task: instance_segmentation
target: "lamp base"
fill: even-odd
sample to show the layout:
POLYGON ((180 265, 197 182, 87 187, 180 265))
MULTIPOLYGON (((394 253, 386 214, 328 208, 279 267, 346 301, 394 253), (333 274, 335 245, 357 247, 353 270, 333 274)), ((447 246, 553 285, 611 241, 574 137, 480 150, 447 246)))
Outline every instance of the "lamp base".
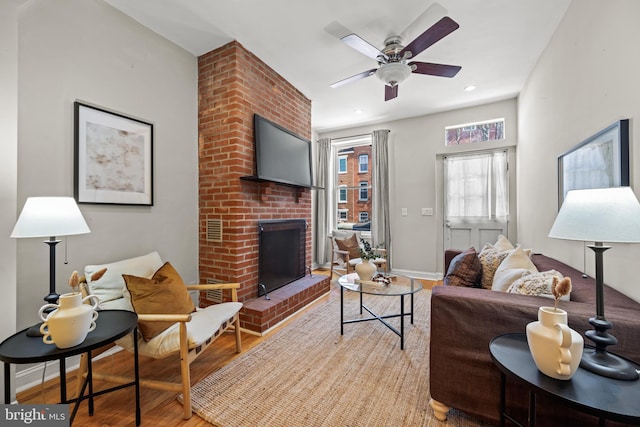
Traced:
POLYGON ((614 379, 631 381, 638 380, 640 376, 635 367, 631 365, 628 361, 614 354, 609 353, 605 350, 597 350, 593 348, 584 347, 580 367, 598 375, 614 379))

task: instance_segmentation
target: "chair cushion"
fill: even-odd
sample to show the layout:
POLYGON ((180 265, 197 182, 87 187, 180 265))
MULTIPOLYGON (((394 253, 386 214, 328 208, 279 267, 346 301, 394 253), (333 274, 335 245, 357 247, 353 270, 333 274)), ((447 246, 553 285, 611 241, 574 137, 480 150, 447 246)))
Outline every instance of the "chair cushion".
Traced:
MULTIPOLYGON (((186 323, 189 349, 200 346, 212 337, 220 334, 228 325, 232 321, 234 316, 242 307, 242 303, 236 302, 224 302, 226 303, 216 304, 202 309, 198 308, 196 312, 192 313, 192 317, 191 321, 186 323)), ((166 357, 179 351, 180 347, 179 332, 179 323, 175 323, 149 341, 140 339, 138 343, 139 354, 155 358, 157 359, 166 357)), ((116 342, 116 343, 125 349, 130 351, 134 351, 133 334, 129 334, 116 342)))
MULTIPOLYGON (((195 307, 181 277, 168 261, 159 268, 150 279, 127 274, 122 274, 131 298, 131 303, 136 313, 141 314, 188 314, 195 311, 195 307)), ((140 321, 138 325, 144 339, 148 341, 174 324, 174 322, 152 322, 140 321)))
POLYGON ((339 249, 345 251, 349 252, 349 258, 360 258, 360 246, 357 238, 355 234, 352 234, 350 237, 342 239, 338 238, 335 238, 335 242, 339 249))
POLYGON ((101 303, 101 308, 104 308, 103 303, 121 298, 126 288, 122 274, 127 274, 149 278, 163 265, 162 261, 158 252, 152 252, 146 255, 106 264, 96 265, 86 265, 84 271, 91 294, 98 296, 101 303), (101 278, 95 281, 89 280, 93 274, 103 268, 107 268, 107 270, 101 278))

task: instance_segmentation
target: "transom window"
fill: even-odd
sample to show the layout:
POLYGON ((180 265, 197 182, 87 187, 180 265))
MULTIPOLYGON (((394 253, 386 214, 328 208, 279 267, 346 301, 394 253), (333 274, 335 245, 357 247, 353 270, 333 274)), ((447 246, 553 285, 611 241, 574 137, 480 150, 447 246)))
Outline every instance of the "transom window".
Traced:
POLYGON ((445 127, 445 145, 449 146, 478 143, 490 141, 501 140, 505 138, 504 127, 505 129, 505 122, 504 118, 485 121, 445 127))

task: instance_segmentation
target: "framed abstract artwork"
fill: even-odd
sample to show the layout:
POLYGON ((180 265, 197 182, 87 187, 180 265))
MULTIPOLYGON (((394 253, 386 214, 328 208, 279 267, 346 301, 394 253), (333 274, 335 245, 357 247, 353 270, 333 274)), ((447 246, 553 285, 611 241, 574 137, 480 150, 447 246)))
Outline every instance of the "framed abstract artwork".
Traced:
POLYGON ((74 105, 74 196, 79 203, 153 206, 153 141, 154 127, 151 123, 76 101, 74 105))
POLYGON ((629 186, 629 119, 623 119, 616 122, 580 143, 558 157, 558 209, 560 208, 568 191, 578 189, 618 187, 617 186, 629 186))

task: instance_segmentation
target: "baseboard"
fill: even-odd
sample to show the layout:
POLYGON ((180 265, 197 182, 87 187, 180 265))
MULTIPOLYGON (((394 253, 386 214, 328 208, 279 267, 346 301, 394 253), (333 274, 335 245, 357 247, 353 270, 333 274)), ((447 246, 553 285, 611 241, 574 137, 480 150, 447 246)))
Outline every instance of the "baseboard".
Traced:
POLYGON ((395 269, 395 267, 392 271, 393 274, 398 274, 410 277, 435 281, 442 280, 443 278, 443 274, 438 272, 427 272, 407 270, 395 269))
MULTIPOLYGON (((59 361, 56 360, 34 365, 20 371, 16 372, 16 394, 34 387, 40 386, 45 382, 59 377, 59 361)), ((66 370, 67 374, 79 368, 80 355, 78 355, 66 359, 66 370)), ((115 346, 102 353, 93 359, 95 361, 123 350, 120 346, 115 346)))

